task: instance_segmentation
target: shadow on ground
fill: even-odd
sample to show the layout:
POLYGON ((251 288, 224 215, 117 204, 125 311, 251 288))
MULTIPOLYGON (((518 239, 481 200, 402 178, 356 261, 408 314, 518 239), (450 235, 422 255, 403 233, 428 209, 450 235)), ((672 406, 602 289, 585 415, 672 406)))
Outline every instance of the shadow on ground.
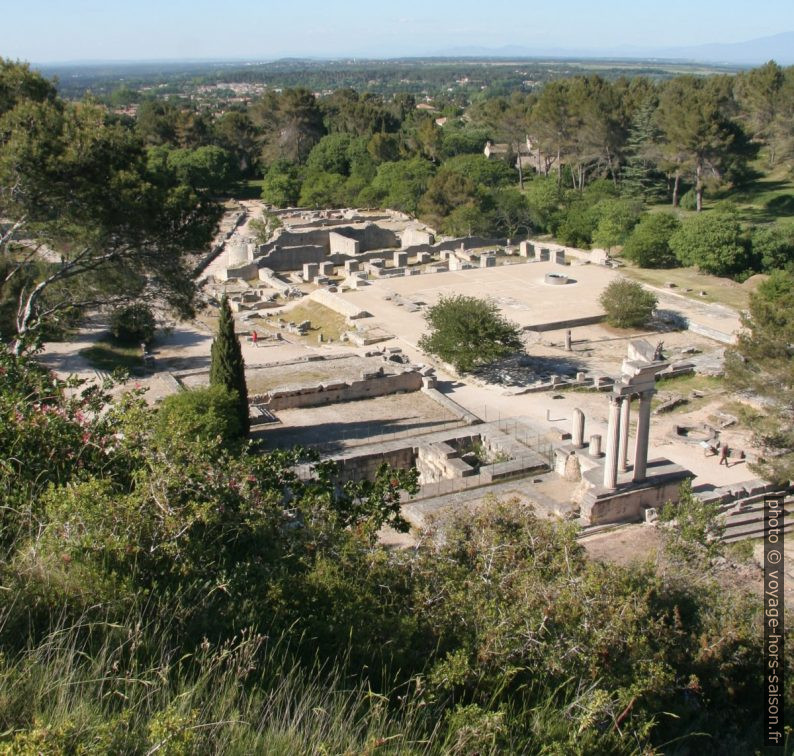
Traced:
POLYGON ((472 375, 493 384, 512 386, 522 386, 531 384, 537 381, 548 381, 552 375, 574 377, 578 371, 586 370, 584 361, 572 355, 546 356, 521 355, 496 362, 472 371, 472 375))
POLYGON ((325 454, 333 454, 341 452, 349 445, 360 445, 369 441, 386 443, 392 439, 406 438, 410 444, 411 433, 422 434, 459 426, 460 422, 447 420, 422 421, 418 418, 407 418, 403 421, 392 420, 337 422, 322 423, 310 426, 290 427, 279 425, 267 425, 253 431, 251 437, 262 444, 266 449, 287 448, 299 445, 317 447, 325 454))

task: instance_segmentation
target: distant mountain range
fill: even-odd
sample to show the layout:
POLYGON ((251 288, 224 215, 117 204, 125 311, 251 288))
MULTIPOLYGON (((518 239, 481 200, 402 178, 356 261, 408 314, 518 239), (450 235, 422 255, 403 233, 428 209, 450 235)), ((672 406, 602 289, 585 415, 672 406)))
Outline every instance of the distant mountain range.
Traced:
POLYGON ((782 65, 794 65, 794 31, 737 43, 714 43, 691 46, 650 48, 630 45, 601 49, 511 45, 498 48, 471 47, 459 47, 438 51, 433 54, 441 57, 546 58, 598 58, 643 60, 654 59, 695 61, 741 65, 757 65, 773 59, 782 65))

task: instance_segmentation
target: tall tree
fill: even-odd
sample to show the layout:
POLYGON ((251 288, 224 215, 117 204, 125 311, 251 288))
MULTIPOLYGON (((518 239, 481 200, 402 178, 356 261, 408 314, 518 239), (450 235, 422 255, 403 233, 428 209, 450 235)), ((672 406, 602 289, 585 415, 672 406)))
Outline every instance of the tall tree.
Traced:
POLYGON ((530 126, 530 107, 531 101, 525 96, 515 92, 510 98, 500 97, 487 100, 477 106, 473 110, 473 116, 477 122, 487 127, 496 137, 500 141, 505 142, 508 146, 507 158, 510 164, 514 164, 518 171, 519 186, 523 191, 524 179, 524 167, 520 158, 522 153, 526 155, 526 141, 530 126))
POLYGON ((736 83, 736 93, 742 109, 741 119, 746 125, 753 138, 765 143, 767 147, 767 158, 769 166, 773 168, 785 148, 786 141, 793 133, 791 119, 794 103, 790 101, 791 91, 786 85, 786 72, 773 60, 764 65, 738 76, 736 83))
POLYGON ((794 480, 794 278, 790 272, 776 271, 750 296, 749 310, 741 316, 744 330, 740 332, 736 344, 726 354, 726 377, 735 389, 749 392, 763 400, 761 408, 751 421, 757 439, 764 451, 764 457, 756 464, 760 472, 776 482, 794 480))
POLYGON ((720 180, 726 169, 741 153, 746 146, 746 139, 740 129, 726 117, 724 111, 723 94, 716 85, 710 86, 701 79, 688 75, 677 77, 668 82, 661 95, 657 112, 658 122, 664 137, 666 157, 673 167, 674 178, 673 205, 677 206, 679 181, 683 175, 692 175, 694 179, 698 213, 702 209, 704 185, 708 176, 720 180))
POLYGON ((249 113, 253 122, 261 131, 264 141, 262 156, 265 163, 270 163, 278 159, 284 159, 296 163, 303 163, 314 146, 325 133, 323 116, 312 93, 306 89, 287 89, 281 93, 269 92, 259 100, 252 104, 249 113))
POLYGON ((250 429, 248 395, 245 374, 245 367, 239 339, 235 331, 235 322, 226 294, 221 300, 217 335, 213 341, 211 349, 210 386, 220 386, 235 394, 237 398, 237 410, 240 427, 244 436, 248 435, 250 429))
POLYGON ((661 159, 661 149, 662 135, 655 121, 655 115, 657 104, 653 99, 648 99, 634 114, 626 141, 625 150, 627 158, 621 172, 621 190, 624 195, 637 198, 649 203, 666 200, 667 193, 664 174, 658 169, 658 164, 661 159))
MULTIPOLYGON (((562 166, 572 152, 577 121, 569 95, 570 83, 567 79, 548 82, 532 108, 530 116, 531 139, 556 167, 557 171, 558 187, 562 185, 562 166)), ((549 170, 543 170, 544 175, 549 170)))
POLYGON ((1 78, 18 82, 0 94, 5 109, 0 114, 0 253, 8 263, 3 282, 17 293, 16 349, 35 326, 74 309, 115 305, 146 299, 168 304, 182 314, 191 314, 195 290, 185 254, 206 245, 220 210, 210 198, 182 183, 168 166, 150 167, 141 138, 122 124, 109 118, 104 109, 89 103, 71 104, 62 102, 23 66, 0 61, 1 78), (19 288, 12 282, 24 278, 27 282, 19 288))

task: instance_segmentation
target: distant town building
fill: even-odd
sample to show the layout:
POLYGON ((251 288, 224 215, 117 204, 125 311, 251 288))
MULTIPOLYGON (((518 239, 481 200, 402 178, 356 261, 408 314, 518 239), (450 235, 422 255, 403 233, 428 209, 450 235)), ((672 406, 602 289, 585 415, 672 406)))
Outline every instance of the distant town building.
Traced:
MULTIPOLYGON (((538 147, 534 147, 528 135, 525 142, 518 145, 518 153, 516 157, 516 168, 520 164, 522 168, 531 168, 544 175, 548 174, 556 165, 557 160, 556 156, 549 156, 542 152, 538 147)), ((516 151, 507 143, 495 143, 487 141, 484 150, 485 156, 490 159, 505 159, 516 151)))

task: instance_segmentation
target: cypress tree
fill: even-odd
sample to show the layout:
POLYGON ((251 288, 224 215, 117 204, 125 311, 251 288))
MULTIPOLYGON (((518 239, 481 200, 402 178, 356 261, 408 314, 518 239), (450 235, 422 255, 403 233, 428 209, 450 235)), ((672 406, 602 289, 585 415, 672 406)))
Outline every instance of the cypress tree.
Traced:
POLYGON ((234 320, 227 297, 224 295, 221 301, 218 331, 211 348, 210 386, 219 385, 230 391, 236 392, 238 399, 238 410, 241 430, 246 437, 250 429, 249 418, 248 395, 245 376, 245 368, 239 339, 235 333, 234 320))

